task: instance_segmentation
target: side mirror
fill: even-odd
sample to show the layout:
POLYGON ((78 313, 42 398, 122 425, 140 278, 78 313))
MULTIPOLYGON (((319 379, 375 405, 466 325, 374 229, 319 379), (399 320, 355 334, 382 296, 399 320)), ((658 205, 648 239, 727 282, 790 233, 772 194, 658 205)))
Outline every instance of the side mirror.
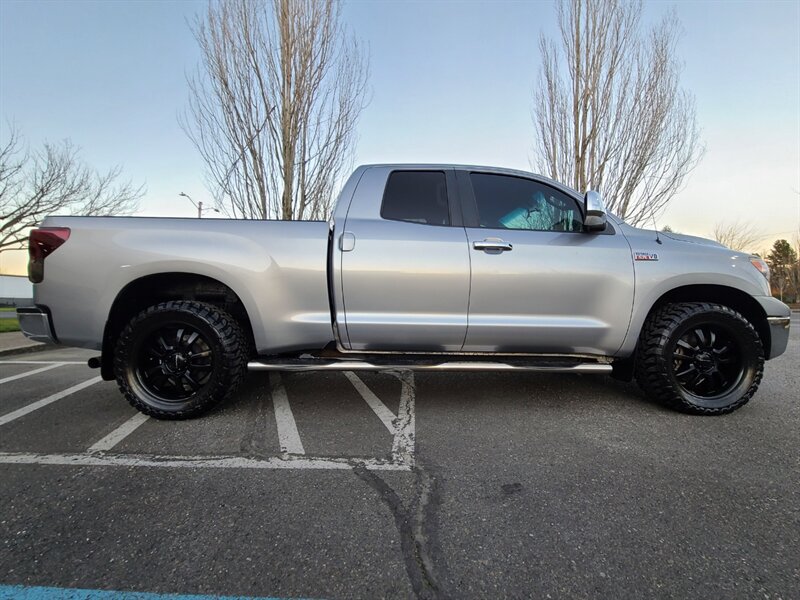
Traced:
POLYGON ((595 191, 587 191, 584 200, 584 223, 583 230, 586 232, 601 232, 605 230, 607 225, 607 218, 605 205, 600 194, 595 191))

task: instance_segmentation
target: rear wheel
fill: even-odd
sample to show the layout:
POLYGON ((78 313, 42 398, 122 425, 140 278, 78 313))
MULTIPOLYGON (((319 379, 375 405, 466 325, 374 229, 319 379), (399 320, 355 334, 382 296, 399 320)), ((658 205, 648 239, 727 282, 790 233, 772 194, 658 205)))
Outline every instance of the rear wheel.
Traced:
POLYGON ((141 412, 160 419, 184 419, 200 415, 230 396, 240 384, 246 369, 246 342, 239 325, 229 314, 213 305, 194 301, 171 301, 152 306, 135 316, 124 329, 117 342, 114 360, 115 375, 120 389, 130 403, 141 412))
POLYGON ((637 382, 649 397, 678 410, 692 414, 716 415, 730 413, 748 402, 757 389, 763 374, 764 356, 762 343, 752 324, 739 313, 722 305, 706 303, 667 304, 649 316, 640 336, 635 371, 637 382))

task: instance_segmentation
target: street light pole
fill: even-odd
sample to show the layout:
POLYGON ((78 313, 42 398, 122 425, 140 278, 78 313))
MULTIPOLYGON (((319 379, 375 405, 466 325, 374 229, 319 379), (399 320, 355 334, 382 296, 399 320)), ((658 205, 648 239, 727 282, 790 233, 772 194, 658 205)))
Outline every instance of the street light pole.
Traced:
POLYGON ((198 218, 202 218, 202 202, 200 202, 199 206, 191 197, 191 196, 183 192, 179 192, 179 196, 186 197, 192 204, 194 206, 198 209, 198 218))
MULTIPOLYGON (((203 202, 201 201, 196 203, 189 195, 183 192, 179 192, 179 196, 185 197, 197 208, 198 212, 197 218, 202 218, 203 208, 203 202)), ((221 212, 215 208, 208 208, 204 210, 212 210, 218 213, 221 212)))

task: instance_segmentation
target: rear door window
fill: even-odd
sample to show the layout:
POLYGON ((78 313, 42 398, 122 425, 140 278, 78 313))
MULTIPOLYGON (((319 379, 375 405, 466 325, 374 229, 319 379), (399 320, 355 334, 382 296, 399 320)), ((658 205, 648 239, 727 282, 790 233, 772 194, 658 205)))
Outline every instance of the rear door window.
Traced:
POLYGON ((389 176, 385 190, 380 214, 383 219, 402 221, 429 225, 450 226, 446 177, 443 171, 394 171, 389 176))

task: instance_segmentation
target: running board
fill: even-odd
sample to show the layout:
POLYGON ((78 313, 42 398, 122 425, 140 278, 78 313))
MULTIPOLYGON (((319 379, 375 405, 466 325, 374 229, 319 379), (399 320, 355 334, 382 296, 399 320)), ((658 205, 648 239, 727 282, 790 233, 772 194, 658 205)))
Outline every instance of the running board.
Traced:
POLYGON ((247 364, 250 371, 374 371, 407 369, 421 371, 522 371, 566 373, 589 373, 600 374, 612 372, 612 366, 608 364, 585 362, 575 360, 509 361, 504 362, 475 360, 471 361, 412 361, 394 360, 378 361, 335 359, 303 358, 292 359, 277 358, 252 360, 247 364))

